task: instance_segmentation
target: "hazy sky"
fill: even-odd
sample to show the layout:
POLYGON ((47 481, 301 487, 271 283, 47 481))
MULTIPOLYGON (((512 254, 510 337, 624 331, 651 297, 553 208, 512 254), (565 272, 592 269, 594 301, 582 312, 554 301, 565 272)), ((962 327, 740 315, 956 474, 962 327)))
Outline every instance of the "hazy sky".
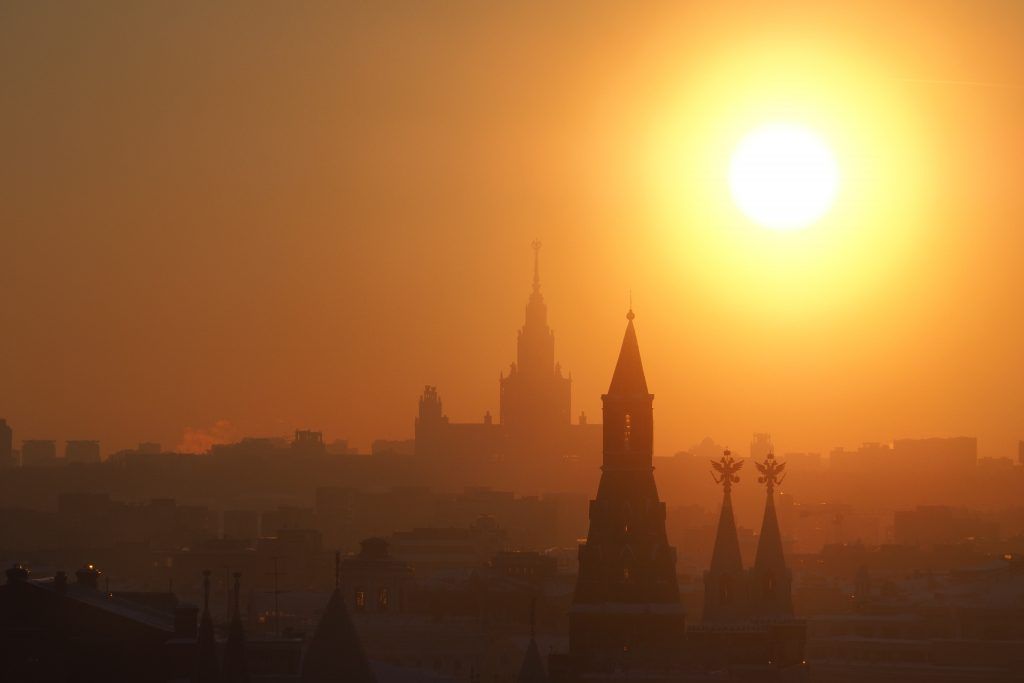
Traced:
POLYGON ((918 3, 673 3, 5 2, 0 7, 0 412, 24 438, 101 438, 105 452, 150 439, 173 447, 187 430, 217 429, 227 437, 314 428, 367 447, 373 437, 408 437, 422 385, 437 384, 450 418, 470 421, 497 409, 498 373, 510 363, 530 284, 531 239, 542 239, 542 279, 561 364, 574 375, 573 407, 596 419, 621 337, 629 289, 656 410, 656 449, 665 455, 709 435, 744 452, 753 431, 771 431, 783 452, 924 435, 978 435, 984 455, 1015 454, 1024 403, 1024 234, 1024 4, 930 0, 918 3), (725 165, 742 131, 766 118, 808 121, 834 142, 844 179, 836 209, 826 221, 798 236, 767 235, 723 201, 725 165))

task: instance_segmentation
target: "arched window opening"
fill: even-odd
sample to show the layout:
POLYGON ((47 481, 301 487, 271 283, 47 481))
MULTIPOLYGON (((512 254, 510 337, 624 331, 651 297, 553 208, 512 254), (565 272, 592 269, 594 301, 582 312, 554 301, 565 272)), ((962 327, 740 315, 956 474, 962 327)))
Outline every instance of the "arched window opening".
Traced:
POLYGON ((624 429, 623 433, 624 445, 624 450, 629 452, 630 448, 631 428, 631 414, 627 413, 624 418, 624 429))

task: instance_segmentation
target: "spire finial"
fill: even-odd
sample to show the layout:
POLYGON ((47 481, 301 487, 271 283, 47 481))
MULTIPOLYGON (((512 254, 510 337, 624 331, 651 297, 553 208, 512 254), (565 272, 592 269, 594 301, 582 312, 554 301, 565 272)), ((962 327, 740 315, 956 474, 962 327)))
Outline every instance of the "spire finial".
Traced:
POLYGON ((340 551, 336 549, 335 556, 335 588, 337 589, 340 584, 340 566, 341 562, 340 557, 340 551))
POLYGON ((539 268, 539 252, 542 244, 538 239, 534 239, 531 245, 534 251, 534 265, 533 288, 534 292, 539 292, 540 287, 539 268))
POLYGON ((627 321, 632 321, 635 317, 633 310, 632 290, 630 289, 628 294, 629 304, 628 310, 626 315, 627 321))
POLYGON ((723 486, 725 493, 729 493, 733 483, 738 483, 739 479, 737 474, 743 465, 743 461, 733 459, 730 449, 725 449, 723 456, 719 461, 712 461, 713 470, 712 475, 715 482, 723 486), (718 476, 714 473, 717 472, 718 476))
POLYGON ((768 453, 763 463, 755 463, 761 475, 758 479, 759 483, 767 484, 766 485, 769 496, 773 493, 775 486, 781 485, 786 476, 783 472, 785 464, 777 461, 773 453, 768 453))

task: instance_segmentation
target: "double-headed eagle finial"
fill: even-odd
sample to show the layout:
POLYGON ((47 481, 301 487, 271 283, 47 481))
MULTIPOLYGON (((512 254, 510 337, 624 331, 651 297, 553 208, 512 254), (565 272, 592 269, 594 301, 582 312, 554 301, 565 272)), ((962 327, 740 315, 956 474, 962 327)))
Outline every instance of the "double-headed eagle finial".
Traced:
POLYGON ((761 475, 758 479, 759 483, 766 484, 769 495, 773 492, 775 486, 781 485, 786 475, 784 472, 785 464, 776 460, 773 453, 768 453, 763 463, 755 463, 761 475))
POLYGON ((726 493, 731 491, 732 483, 739 483, 738 471, 743 467, 743 461, 737 460, 732 457, 731 451, 725 450, 722 458, 718 461, 712 461, 713 471, 711 475, 715 482, 722 485, 726 493))

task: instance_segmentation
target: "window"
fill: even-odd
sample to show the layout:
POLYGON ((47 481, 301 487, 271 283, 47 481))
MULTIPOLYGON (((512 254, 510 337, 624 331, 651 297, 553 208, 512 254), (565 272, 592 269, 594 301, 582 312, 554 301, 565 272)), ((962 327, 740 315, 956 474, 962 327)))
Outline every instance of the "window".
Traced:
POLYGON ((366 607, 366 596, 365 591, 360 589, 356 589, 354 596, 354 603, 356 611, 364 611, 366 607))
POLYGON ((624 450, 629 451, 630 449, 631 427, 631 414, 627 413, 624 418, 624 430, 623 434, 624 442, 624 450))
POLYGON ((377 599, 379 611, 388 611, 390 600, 390 590, 386 587, 379 588, 377 599))
POLYGON ((627 581, 630 579, 630 571, 629 567, 625 567, 623 570, 623 579, 627 581))
POLYGON ((722 576, 720 582, 720 603, 723 605, 727 605, 731 604, 732 597, 731 586, 731 582, 729 576, 722 576))

